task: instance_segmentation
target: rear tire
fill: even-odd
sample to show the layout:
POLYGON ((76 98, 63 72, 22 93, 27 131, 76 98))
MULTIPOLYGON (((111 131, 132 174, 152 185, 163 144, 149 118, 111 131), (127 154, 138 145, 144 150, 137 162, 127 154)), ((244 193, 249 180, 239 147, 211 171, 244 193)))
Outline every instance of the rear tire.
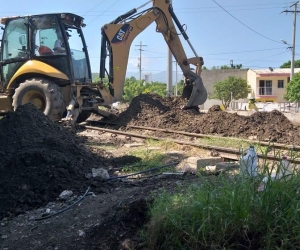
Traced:
POLYGON ((53 121, 59 121, 63 116, 63 114, 66 108, 65 102, 59 86, 53 82, 42 78, 38 78, 36 79, 31 79, 27 80, 19 85, 19 87, 15 90, 15 94, 13 96, 13 106, 15 110, 20 106, 30 102, 35 105, 36 108, 42 112, 47 116, 53 121))

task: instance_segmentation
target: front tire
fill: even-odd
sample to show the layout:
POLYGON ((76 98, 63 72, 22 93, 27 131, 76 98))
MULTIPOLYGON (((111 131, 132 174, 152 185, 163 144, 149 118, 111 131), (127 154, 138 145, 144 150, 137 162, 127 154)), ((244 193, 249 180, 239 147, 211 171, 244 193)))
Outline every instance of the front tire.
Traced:
POLYGON ((36 108, 42 112, 47 116, 53 121, 59 121, 63 116, 63 114, 66 108, 65 102, 59 86, 53 82, 42 78, 35 79, 31 79, 27 80, 19 85, 19 87, 15 90, 15 94, 13 96, 13 106, 15 110, 20 106, 31 102, 36 108))

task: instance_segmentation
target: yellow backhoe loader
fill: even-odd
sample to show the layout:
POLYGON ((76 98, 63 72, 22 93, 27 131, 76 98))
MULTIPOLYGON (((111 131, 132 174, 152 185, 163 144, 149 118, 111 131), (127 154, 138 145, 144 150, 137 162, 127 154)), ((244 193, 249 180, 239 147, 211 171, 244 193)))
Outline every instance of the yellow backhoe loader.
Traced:
POLYGON ((80 122, 84 121, 93 112, 104 115, 101 106, 108 106, 115 102, 120 101, 122 97, 130 48, 133 40, 152 23, 156 21, 156 31, 162 34, 185 77, 183 93, 182 97, 188 99, 185 108, 196 108, 207 100, 207 93, 200 76, 203 59, 199 57, 189 41, 188 36, 174 13, 172 6, 168 0, 153 0, 120 16, 102 27, 102 33, 100 63, 100 83, 92 84, 91 70, 87 48, 82 29, 85 25, 82 17, 69 13, 60 13, 7 17, 1 19, 3 34, 1 42, 0 73, 0 114, 4 115, 15 110, 21 105, 31 102, 54 122, 62 119, 80 122), (187 42, 196 56, 188 59, 179 38, 181 34, 187 42), (109 87, 104 86, 103 81, 106 76, 109 80, 109 87), (152 2, 151 7, 138 13, 138 10, 143 8, 152 2), (191 71, 190 64, 196 66, 196 71, 191 71))

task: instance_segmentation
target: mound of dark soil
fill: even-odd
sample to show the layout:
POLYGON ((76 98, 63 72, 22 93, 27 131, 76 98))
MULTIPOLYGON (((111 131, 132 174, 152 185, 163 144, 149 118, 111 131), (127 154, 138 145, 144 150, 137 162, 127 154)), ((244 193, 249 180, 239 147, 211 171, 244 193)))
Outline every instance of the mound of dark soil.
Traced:
POLYGON ((194 133, 209 134, 214 134, 224 136, 232 136, 244 138, 249 138, 249 136, 255 136, 260 140, 300 145, 300 138, 298 128, 293 125, 284 114, 276 110, 269 112, 256 112, 249 116, 244 116, 222 111, 218 105, 213 106, 207 113, 200 113, 193 110, 182 110, 180 108, 187 102, 181 98, 162 98, 156 95, 147 95, 143 94, 134 98, 127 110, 120 114, 118 119, 114 121, 124 124, 181 130, 194 133))
POLYGON ((59 124, 54 123, 41 112, 36 109, 32 104, 27 104, 18 108, 16 112, 11 112, 0 121, 0 219, 6 216, 12 216, 25 211, 31 208, 39 207, 57 198, 60 193, 65 190, 71 190, 74 192, 82 192, 87 189, 88 183, 85 174, 90 172, 93 167, 98 168, 103 166, 106 161, 104 158, 95 156, 82 146, 80 139, 75 136, 70 130, 65 128, 59 124))
POLYGON ((207 111, 210 112, 222 111, 220 106, 218 105, 214 105, 207 111))
POLYGON ((193 117, 197 117, 201 114, 193 109, 189 110, 182 110, 181 107, 185 105, 186 101, 179 97, 177 98, 162 98, 158 95, 142 94, 133 99, 129 107, 125 111, 121 113, 115 121, 121 124, 129 124, 133 125, 154 127, 163 128, 174 128, 174 127, 178 130, 185 130, 188 123, 193 117))

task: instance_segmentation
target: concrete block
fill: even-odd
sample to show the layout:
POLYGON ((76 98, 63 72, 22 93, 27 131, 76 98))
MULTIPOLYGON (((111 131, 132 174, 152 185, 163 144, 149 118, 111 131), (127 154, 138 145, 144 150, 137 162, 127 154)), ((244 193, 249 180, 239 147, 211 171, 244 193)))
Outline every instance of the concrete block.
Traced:
POLYGON ((141 147, 145 145, 142 143, 134 143, 130 144, 125 144, 123 145, 128 148, 141 147))
POLYGON ((190 157, 186 159, 179 163, 176 169, 179 170, 185 171, 192 170, 198 170, 201 168, 208 166, 216 165, 217 163, 222 161, 222 158, 220 157, 210 157, 206 158, 194 157, 190 157))
POLYGON ((208 166, 211 166, 218 165, 216 164, 222 162, 222 158, 220 157, 209 157, 207 158, 201 158, 197 160, 197 167, 198 169, 201 168, 208 166))
POLYGON ((235 162, 220 162, 216 164, 216 171, 226 171, 239 168, 239 164, 235 162))

